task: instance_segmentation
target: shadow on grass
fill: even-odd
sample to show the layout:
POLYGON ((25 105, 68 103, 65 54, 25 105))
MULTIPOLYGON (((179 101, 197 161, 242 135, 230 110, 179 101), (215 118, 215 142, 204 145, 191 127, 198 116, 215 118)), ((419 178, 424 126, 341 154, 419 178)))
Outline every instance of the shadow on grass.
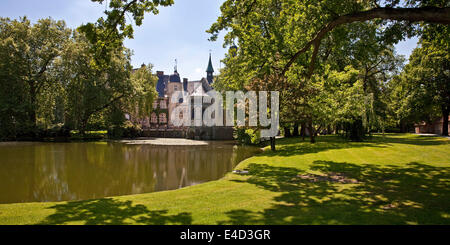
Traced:
POLYGON ((338 149, 354 148, 367 147, 379 147, 383 148, 388 146, 383 145, 379 142, 372 142, 370 141, 353 143, 346 140, 341 137, 336 135, 330 136, 323 136, 317 137, 315 144, 310 144, 308 140, 304 141, 300 138, 286 138, 276 141, 277 148, 276 152, 271 151, 267 151, 263 154, 270 157, 275 156, 275 157, 286 156, 301 155, 305 154, 318 153, 324 151, 338 149))
POLYGON ((330 135, 317 137, 317 142, 314 144, 310 144, 308 140, 304 141, 300 138, 285 138, 277 141, 277 151, 275 152, 268 151, 263 154, 266 156, 289 156, 316 153, 329 150, 352 148, 370 147, 383 148, 389 147, 390 144, 402 144, 420 146, 428 146, 450 144, 449 140, 441 139, 437 137, 429 137, 413 135, 409 135, 405 138, 405 134, 386 134, 385 136, 379 135, 374 135, 364 142, 350 142, 339 136, 335 135, 330 135))
POLYGON ((428 146, 441 145, 450 144, 450 140, 441 137, 429 136, 425 136, 410 134, 387 134, 384 136, 380 134, 377 134, 369 138, 369 141, 377 144, 381 143, 382 144, 392 144, 390 143, 399 144, 403 144, 419 146, 428 146))
POLYGON ((273 199, 274 203, 272 207, 261 212, 254 212, 242 209, 227 212, 229 219, 218 223, 239 225, 246 224, 269 224, 273 225, 292 224, 450 224, 450 167, 436 167, 412 162, 404 167, 393 166, 383 167, 375 165, 358 165, 350 163, 341 163, 329 161, 316 161, 310 169, 324 174, 337 173, 357 180, 358 184, 344 184, 328 181, 312 181, 299 178, 298 174, 306 174, 295 168, 275 167, 266 165, 256 164, 249 165, 250 173, 247 182, 270 191, 280 193, 273 199))
POLYGON ((188 225, 192 223, 192 218, 190 213, 182 213, 175 215, 168 215, 168 211, 164 210, 156 211, 149 211, 145 205, 133 205, 131 201, 122 201, 106 198, 107 199, 91 200, 87 201, 71 202, 64 204, 58 204, 49 208, 57 211, 38 224, 41 225, 46 225, 67 224, 73 222, 80 223, 87 225, 123 225, 130 224, 153 225, 188 225))

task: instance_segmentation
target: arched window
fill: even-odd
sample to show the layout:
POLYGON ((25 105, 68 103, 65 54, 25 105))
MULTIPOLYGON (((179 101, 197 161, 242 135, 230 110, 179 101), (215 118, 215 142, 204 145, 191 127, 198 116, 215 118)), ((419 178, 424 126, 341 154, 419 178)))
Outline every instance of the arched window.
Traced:
POLYGON ((167 123, 167 120, 166 113, 161 113, 159 116, 159 122, 162 123, 167 123))
POLYGON ((151 123, 153 124, 157 124, 158 123, 158 119, 156 113, 152 113, 151 116, 151 123))
POLYGON ((184 114, 182 113, 184 112, 180 112, 179 117, 181 119, 183 119, 184 114))

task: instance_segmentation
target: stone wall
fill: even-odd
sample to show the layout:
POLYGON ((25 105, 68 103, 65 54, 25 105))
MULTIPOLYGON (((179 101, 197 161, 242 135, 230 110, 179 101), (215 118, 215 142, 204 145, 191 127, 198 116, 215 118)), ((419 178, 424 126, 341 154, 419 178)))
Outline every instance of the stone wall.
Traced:
POLYGON ((154 129, 146 130, 142 133, 144 137, 169 138, 184 138, 196 140, 234 140, 234 127, 191 127, 186 129, 154 129))
POLYGON ((145 137, 164 138, 186 138, 186 131, 182 130, 177 130, 163 129, 155 130, 157 129, 153 129, 149 130, 144 130, 143 135, 145 137))

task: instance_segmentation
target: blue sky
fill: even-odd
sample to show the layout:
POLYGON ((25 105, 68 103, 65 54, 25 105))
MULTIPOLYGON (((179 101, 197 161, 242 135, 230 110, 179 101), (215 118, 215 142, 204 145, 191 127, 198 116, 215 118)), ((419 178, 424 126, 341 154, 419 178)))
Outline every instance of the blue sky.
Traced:
MULTIPOLYGON (((135 28, 135 35, 133 40, 126 40, 125 45, 135 51, 132 60, 133 65, 137 67, 144 63, 151 63, 155 66, 154 70, 161 70, 172 74, 175 60, 178 59, 178 71, 182 77, 186 77, 190 80, 197 80, 205 76, 210 49, 212 53, 214 69, 219 70, 220 62, 226 51, 222 46, 222 37, 215 42, 208 42, 209 35, 205 32, 220 14, 220 5, 225 0, 175 0, 175 4, 170 7, 160 9, 160 14, 156 16, 147 15, 142 26, 135 28)), ((33 21, 43 18, 51 17, 57 20, 64 19, 69 27, 73 28, 77 27, 83 23, 96 21, 103 13, 105 7, 87 0, 0 0, 0 17, 18 18, 25 15, 33 21)), ((398 53, 408 57, 412 50, 416 47, 417 39, 412 39, 397 44, 398 53)))

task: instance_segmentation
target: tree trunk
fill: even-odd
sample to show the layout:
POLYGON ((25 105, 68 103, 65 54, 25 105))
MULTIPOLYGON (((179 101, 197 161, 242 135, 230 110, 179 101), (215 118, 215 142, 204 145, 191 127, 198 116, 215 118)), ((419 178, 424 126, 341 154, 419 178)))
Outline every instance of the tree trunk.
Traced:
POLYGON ((301 136, 303 141, 305 140, 306 134, 306 124, 304 123, 301 124, 300 136, 301 136))
POLYGON ((284 127, 284 136, 287 138, 292 137, 290 129, 290 127, 284 127))
POLYGON ((276 151, 276 138, 274 137, 270 137, 271 150, 274 151, 276 151))
POLYGON ((402 118, 400 121, 400 132, 402 133, 406 133, 407 129, 406 131, 406 125, 404 120, 402 118))
POLYGON ((298 137, 299 135, 299 124, 297 123, 294 124, 293 137, 298 137))
POLYGON ((30 82, 29 84, 30 88, 30 108, 31 106, 29 113, 29 120, 33 130, 34 132, 37 127, 37 115, 36 110, 37 112, 37 91, 36 86, 34 82, 30 82))
POLYGON ((449 119, 448 121, 449 113, 449 108, 446 104, 444 107, 443 105, 443 122, 442 135, 444 136, 448 136, 448 125, 449 119))
POLYGON ((84 118, 80 121, 80 124, 79 131, 83 138, 86 136, 86 132, 89 119, 89 116, 87 119, 86 117, 84 118))
POLYGON ((350 126, 350 140, 353 141, 358 142, 362 142, 365 135, 365 133, 362 120, 360 119, 356 119, 350 126))
POLYGON ((308 127, 310 139, 310 143, 315 144, 313 143, 317 143, 316 142, 315 138, 316 134, 315 130, 312 124, 313 123, 309 123, 308 127))
POLYGON ((310 133, 310 143, 314 144, 315 142, 316 144, 315 135, 310 133))

